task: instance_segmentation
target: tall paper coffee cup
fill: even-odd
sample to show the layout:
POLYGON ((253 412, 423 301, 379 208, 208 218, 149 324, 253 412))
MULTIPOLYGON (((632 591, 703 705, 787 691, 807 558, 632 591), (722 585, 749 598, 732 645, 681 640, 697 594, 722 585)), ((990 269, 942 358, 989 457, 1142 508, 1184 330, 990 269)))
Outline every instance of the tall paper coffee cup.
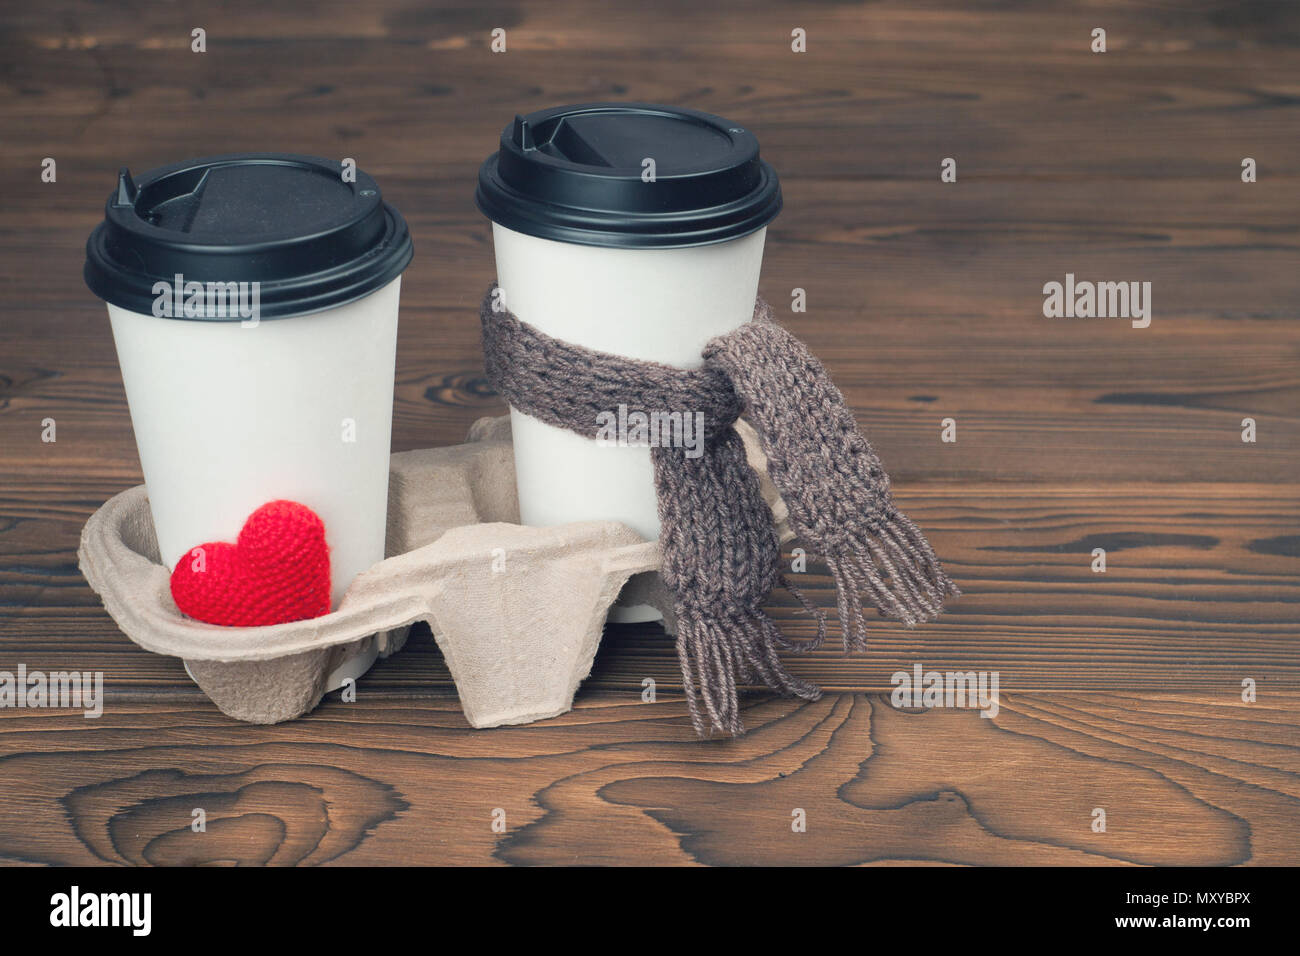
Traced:
POLYGON ((101 225, 88 241, 87 282, 107 303, 162 561, 171 569, 201 543, 235 540, 248 515, 270 500, 287 499, 302 503, 320 515, 330 553, 331 601, 335 607, 355 576, 384 558, 394 368, 401 272, 412 257, 409 233, 399 214, 382 201, 373 179, 359 171, 346 179, 339 163, 307 157, 257 154, 196 160, 148 172, 136 182, 124 170, 101 225))
MULTIPOLYGON (((492 221, 498 280, 506 308, 548 335, 596 350, 688 368, 699 366, 705 343, 751 319, 757 291, 766 227, 782 208, 777 174, 760 157, 753 134, 729 120, 691 110, 644 104, 599 103, 550 109, 517 118, 502 133, 499 150, 482 165, 476 197, 479 207, 492 221)), ((601 519, 622 521, 650 539, 658 538, 659 524, 649 447, 618 447, 551 426, 512 408, 511 414, 521 519, 524 524, 545 525, 601 519)), ((633 611, 621 619, 647 619, 658 615, 633 611)))

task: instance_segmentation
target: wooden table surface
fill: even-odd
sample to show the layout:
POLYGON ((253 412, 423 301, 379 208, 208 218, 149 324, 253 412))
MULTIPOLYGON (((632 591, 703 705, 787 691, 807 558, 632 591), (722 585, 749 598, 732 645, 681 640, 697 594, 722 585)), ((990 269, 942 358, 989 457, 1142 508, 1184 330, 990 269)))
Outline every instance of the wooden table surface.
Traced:
MULTIPOLYGON (((1300 831, 1300 334, 1300 7, 1282 2, 1142 4, 884 3, 370 3, 147 5, 127 16, 86 0, 50 0, 0 11, 0 508, 0 670, 102 670, 108 703, 97 721, 69 711, 0 710, 0 859, 14 863, 865 863, 1297 863, 1300 831), (744 121, 782 177, 786 208, 769 232, 761 291, 827 364, 892 473, 899 502, 921 523, 965 593, 940 622, 913 630, 878 623, 868 654, 846 658, 830 648, 792 663, 831 691, 816 704, 750 696, 748 737, 697 743, 686 720, 671 643, 656 626, 611 628, 573 713, 526 727, 470 730, 428 629, 361 680, 355 704, 330 697, 308 718, 265 728, 222 717, 172 660, 140 651, 118 631, 76 569, 79 528, 108 497, 142 481, 105 310, 82 283, 83 246, 122 163, 138 171, 189 156, 272 149, 356 158, 410 221, 417 257, 404 278, 393 449, 458 443, 474 419, 503 410, 483 379, 474 308, 493 272, 490 231, 471 201, 476 169, 513 113, 601 98, 679 103, 744 121), (925 668, 999 671, 1003 701, 993 720, 970 710, 897 711, 888 700, 891 673, 925 668), (1081 279, 1152 282, 1152 323, 1043 317, 1044 282, 1081 279), (660 682, 658 702, 641 703, 642 678, 660 682), (808 312, 790 314, 793 288, 806 289, 808 312), (1107 52, 1090 52, 1092 28, 1107 29, 1107 52), (207 833, 190 832, 193 807, 206 808, 207 833), (944 157, 957 160, 957 183, 939 181, 944 157), (190 52, 193 28, 206 29, 207 53, 190 52), (506 29, 507 53, 488 50, 495 27, 506 29), (807 53, 791 52, 792 29, 807 30, 807 53), (1242 158, 1257 161, 1258 182, 1242 183, 1242 158), (942 419, 955 419, 957 442, 941 442, 942 419), (1106 549, 1106 573, 1091 571, 1093 548, 1106 549), (57 442, 41 441, 44 418, 57 420, 57 442), (791 832, 794 809, 807 811, 807 833, 791 832), (41 181, 44 158, 57 161, 57 181, 41 181), (1257 441, 1242 442, 1243 418, 1256 421, 1257 441)), ((811 593, 830 607, 827 579, 810 569, 811 593)), ((806 626, 776 607, 795 634, 806 626)))

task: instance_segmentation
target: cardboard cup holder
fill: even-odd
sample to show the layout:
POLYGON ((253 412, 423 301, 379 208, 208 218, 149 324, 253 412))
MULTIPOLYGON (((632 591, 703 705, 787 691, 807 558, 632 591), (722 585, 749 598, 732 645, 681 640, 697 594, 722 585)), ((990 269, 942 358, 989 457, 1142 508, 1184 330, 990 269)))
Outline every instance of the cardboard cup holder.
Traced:
MULTIPOLYGON (((622 603, 655 607, 672 633, 671 603, 658 577, 659 548, 619 522, 592 521, 545 528, 520 526, 508 416, 476 421, 466 444, 392 454, 385 559, 355 578, 337 609, 324 617, 273 626, 240 628, 209 625, 182 616, 170 594, 169 569, 161 564, 144 485, 120 493, 97 510, 82 529, 79 568, 121 630, 142 649, 182 659, 191 677, 224 714, 247 722, 276 723, 309 713, 329 691, 364 673, 375 659, 400 651, 412 622, 426 620, 452 674, 467 721, 476 728, 531 722, 569 711, 580 682, 589 674, 610 608, 632 578, 622 603)), ((753 434, 742 422, 739 428, 783 533, 784 506, 767 480, 753 434)))

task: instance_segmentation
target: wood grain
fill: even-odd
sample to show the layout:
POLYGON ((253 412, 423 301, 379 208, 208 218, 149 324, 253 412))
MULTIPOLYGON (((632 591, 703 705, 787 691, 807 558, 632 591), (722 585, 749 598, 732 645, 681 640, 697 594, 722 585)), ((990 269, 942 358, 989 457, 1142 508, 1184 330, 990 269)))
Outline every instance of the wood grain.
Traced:
MULTIPOLYGON (((0 709, 0 856, 12 862, 995 863, 1295 863, 1300 660, 1300 334, 1300 9, 1281 0, 1076 4, 838 3, 417 3, 404 0, 144 5, 130 15, 83 0, 54 0, 0 10, 0 306, 0 668, 103 670, 108 701, 104 718, 0 709), (941 622, 911 631, 881 621, 862 657, 826 649, 791 661, 830 692, 813 705, 751 697, 748 738, 696 744, 684 719, 671 644, 656 626, 610 628, 575 713, 528 728, 469 731, 427 628, 363 679, 358 704, 329 700, 310 718, 272 729, 235 725, 217 713, 172 660, 140 652, 119 633, 75 568, 82 523, 107 497, 142 480, 107 320, 80 278, 84 244, 121 163, 139 170, 188 156, 272 148, 358 159, 412 224, 417 259, 404 278, 393 440, 396 450, 459 442, 473 419, 503 409, 483 378, 473 309, 493 272, 489 229, 471 202, 475 171, 514 112, 594 98, 687 104, 745 121, 782 177, 786 209, 769 230, 761 292, 825 361, 892 473, 900 502, 927 531, 965 593, 941 622), (1005 699, 995 720, 964 711, 897 712, 877 693, 916 662, 938 669, 999 670, 1005 699), (1043 318, 1041 286, 1070 272, 1082 278, 1153 282, 1153 324, 1043 318), (196 800, 210 812, 206 835, 187 829, 196 800), (1088 52, 1092 27, 1108 29, 1108 53, 1088 52), (639 703, 643 678, 657 681, 661 703, 639 703), (793 27, 808 30, 808 54, 789 52, 793 27), (508 53, 488 52, 492 28, 507 29, 508 53), (808 833, 789 832, 794 806, 808 809, 808 833), (938 181, 943 157, 958 160, 958 182, 938 181), (190 30, 202 26, 209 52, 190 53, 190 30), (1107 808, 1108 833, 1090 830, 1092 808, 1107 808), (1245 156, 1258 161, 1259 182, 1239 181, 1245 156), (44 157, 58 160, 57 183, 39 181, 44 157), (958 442, 940 442, 940 420, 956 419, 958 442), (790 313, 792 289, 807 290, 808 312, 790 313), (1259 684, 1259 704, 1239 701, 1245 678, 1259 684), (1094 547, 1107 549, 1107 573, 1089 570, 1094 547), (506 810, 507 833, 491 833, 492 808, 506 810), (1256 419, 1258 442, 1240 441, 1244 417, 1256 419), (44 418, 57 420, 58 442, 40 441, 44 418)), ((777 596, 772 611, 793 636, 809 636, 808 624, 777 596)), ((800 580, 821 605, 833 601, 815 562, 800 580)))
POLYGON ((382 695, 345 705, 332 699, 307 718, 276 727, 237 726, 190 702, 154 700, 112 706, 95 722, 49 712, 0 720, 5 786, 0 792, 0 846, 8 863, 682 864, 856 864, 914 862, 969 864, 1296 864, 1294 822, 1300 807, 1297 695, 1267 695, 1251 705, 1232 695, 1004 694, 997 718, 983 719, 976 711, 899 711, 877 695, 832 694, 815 703, 761 702, 748 707, 749 735, 737 740, 695 741, 681 701, 640 704, 638 691, 586 693, 576 711, 540 725, 484 731, 468 730, 453 698, 413 702, 382 695), (207 831, 191 830, 194 809, 205 810, 207 831), (796 808, 805 811, 806 832, 791 831, 796 808), (1097 807, 1106 811, 1106 832, 1092 829, 1097 807), (495 810, 504 812, 502 832, 492 830, 495 810))

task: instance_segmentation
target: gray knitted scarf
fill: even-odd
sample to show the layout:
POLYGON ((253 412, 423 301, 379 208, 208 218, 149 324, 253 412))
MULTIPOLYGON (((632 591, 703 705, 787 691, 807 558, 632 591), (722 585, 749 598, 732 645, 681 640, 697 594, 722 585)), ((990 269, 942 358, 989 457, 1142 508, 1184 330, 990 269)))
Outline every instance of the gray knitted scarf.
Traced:
POLYGON ((701 367, 689 370, 602 353, 551 338, 502 308, 494 286, 482 302, 481 319, 486 369, 490 383, 515 409, 546 423, 595 439, 602 416, 621 406, 649 417, 687 409, 704 414, 704 452, 692 458, 679 447, 651 447, 661 529, 662 579, 673 595, 677 629, 676 644, 693 725, 702 737, 711 727, 733 734, 743 733, 736 687, 757 680, 779 692, 814 700, 821 689, 787 672, 776 651, 819 647, 825 635, 825 620, 781 574, 779 539, 734 423, 742 413, 758 432, 773 483, 788 507, 791 528, 812 553, 819 554, 834 577, 845 651, 866 647, 865 595, 880 613, 912 625, 940 614, 946 596, 959 594, 920 530, 892 504, 889 478, 822 365, 798 339, 773 321, 770 308, 759 298, 752 321, 706 344, 701 367), (801 646, 788 643, 761 607, 779 582, 819 619, 818 638, 801 646))

